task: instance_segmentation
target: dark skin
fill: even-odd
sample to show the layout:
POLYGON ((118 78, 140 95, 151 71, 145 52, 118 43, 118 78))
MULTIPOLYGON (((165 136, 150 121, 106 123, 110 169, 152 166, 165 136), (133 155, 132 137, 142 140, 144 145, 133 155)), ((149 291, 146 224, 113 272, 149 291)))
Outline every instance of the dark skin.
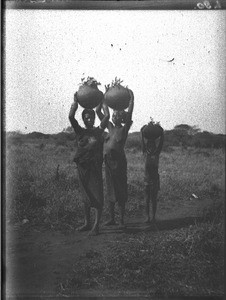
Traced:
MULTIPOLYGON (((76 230, 81 231, 86 231, 91 230, 90 235, 95 235, 99 234, 99 225, 102 213, 103 207, 103 205, 100 205, 97 209, 95 206, 95 221, 93 227, 91 225, 90 212, 91 214, 91 208, 85 201, 84 205, 84 209, 85 219, 84 225, 83 225, 76 230)), ((84 116, 83 121, 86 128, 87 129, 92 129, 94 126, 95 120, 95 116, 91 114, 87 113, 84 116)), ((75 114, 78 108, 78 102, 76 92, 74 95, 74 101, 72 104, 69 114, 69 119, 72 125, 74 120, 75 114)), ((103 108, 104 112, 104 116, 101 122, 100 126, 102 129, 106 128, 110 117, 109 112, 105 104, 100 104, 103 108)))
MULTIPOLYGON (((119 111, 115 110, 113 113, 112 118, 113 125, 111 122, 108 122, 109 137, 110 137, 108 141, 105 145, 106 148, 110 149, 114 149, 118 152, 124 153, 124 147, 127 136, 126 136, 124 141, 120 143, 118 142, 120 139, 123 131, 122 131, 124 126, 125 126, 127 135, 131 124, 132 115, 134 106, 134 96, 132 91, 128 89, 130 96, 130 100, 126 117, 126 120, 123 120, 123 118, 119 111), (123 127, 122 123, 126 123, 125 124, 123 127)), ((110 219, 107 223, 105 223, 106 226, 111 225, 116 225, 115 218, 115 203, 109 201, 109 205, 110 219)), ((119 222, 120 228, 124 228, 125 203, 118 203, 119 205, 119 210, 120 218, 119 222)), ((97 114, 100 120, 103 120, 104 115, 101 111, 101 106, 99 106, 97 112, 97 114)))
MULTIPOLYGON (((150 200, 152 204, 152 222, 156 223, 154 222, 156 221, 155 217, 157 208, 157 204, 158 186, 149 184, 145 184, 145 199, 146 207, 145 212, 146 210, 146 216, 145 223, 149 224, 151 223, 150 214, 150 200)), ((146 152, 150 150, 152 158, 153 157, 158 161, 160 153, 162 150, 164 138, 164 137, 163 133, 158 140, 158 145, 156 145, 156 140, 151 140, 147 139, 142 135, 143 147, 143 153, 147 155, 151 155, 146 152)), ((142 129, 141 128, 141 133, 142 133, 142 129)))

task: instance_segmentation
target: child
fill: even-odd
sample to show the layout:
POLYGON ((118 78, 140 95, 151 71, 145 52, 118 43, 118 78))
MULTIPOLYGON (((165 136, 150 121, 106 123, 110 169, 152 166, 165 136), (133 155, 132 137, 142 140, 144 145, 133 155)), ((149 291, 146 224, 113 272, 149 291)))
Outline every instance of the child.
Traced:
POLYGON ((148 125, 144 125, 141 129, 142 140, 142 144, 143 152, 145 156, 145 176, 144 180, 145 184, 145 193, 146 209, 146 213, 147 219, 146 217, 145 223, 150 224, 150 199, 152 203, 152 214, 153 216, 152 221, 155 222, 155 218, 157 206, 157 195, 160 188, 160 182, 158 170, 159 164, 159 156, 162 149, 164 137, 163 130, 161 126, 157 122, 157 124, 152 120, 148 125), (148 136, 147 132, 148 126, 152 126, 153 124, 155 128, 155 131, 159 133, 158 136, 149 134, 148 136))

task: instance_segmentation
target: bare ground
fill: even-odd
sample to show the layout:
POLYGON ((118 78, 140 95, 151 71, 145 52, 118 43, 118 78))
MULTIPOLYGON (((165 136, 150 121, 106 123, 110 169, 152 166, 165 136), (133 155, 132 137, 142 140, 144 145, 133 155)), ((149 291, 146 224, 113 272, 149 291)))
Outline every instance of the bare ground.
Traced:
MULTIPOLYGON (((122 240, 123 235, 145 234, 150 236, 157 231, 160 235, 167 231, 188 226, 199 220, 202 210, 209 204, 203 200, 194 200, 186 204, 185 203, 180 207, 165 210, 160 207, 157 216, 157 227, 152 226, 148 226, 142 223, 143 219, 140 215, 126 220, 126 229, 122 231, 114 227, 108 227, 101 226, 100 235, 96 236, 89 236, 87 232, 83 233, 72 230, 66 232, 47 229, 43 226, 35 227, 31 226, 27 223, 7 226, 6 235, 6 293, 7 297, 21 297, 23 300, 26 296, 29 300, 32 296, 48 297, 47 296, 57 297, 63 295, 58 291, 62 290, 61 285, 73 271, 73 266, 80 256, 88 251, 93 250, 104 253, 113 241, 122 240)), ((100 290, 91 288, 86 290, 81 290, 75 291, 75 296, 118 296, 119 292, 115 290, 100 290)), ((134 291, 126 290, 123 295, 134 296, 134 291)), ((142 296, 142 291, 136 291, 135 295, 142 296)))

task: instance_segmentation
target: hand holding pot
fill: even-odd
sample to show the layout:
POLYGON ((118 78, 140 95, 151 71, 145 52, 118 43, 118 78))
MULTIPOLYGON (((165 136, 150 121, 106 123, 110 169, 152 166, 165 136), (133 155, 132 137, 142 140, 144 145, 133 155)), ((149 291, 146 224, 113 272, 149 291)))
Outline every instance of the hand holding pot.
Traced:
POLYGON ((77 111, 78 105, 77 92, 74 94, 74 106, 76 109, 77 111))
POLYGON ((132 90, 127 88, 128 92, 130 96, 130 101, 134 101, 134 95, 132 90))

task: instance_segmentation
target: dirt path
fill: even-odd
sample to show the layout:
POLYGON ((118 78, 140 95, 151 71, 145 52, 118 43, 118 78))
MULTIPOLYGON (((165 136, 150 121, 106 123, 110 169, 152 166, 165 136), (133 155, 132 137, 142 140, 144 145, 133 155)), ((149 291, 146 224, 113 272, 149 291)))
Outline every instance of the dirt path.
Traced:
POLYGON ((110 238, 110 240, 120 233, 114 232, 107 234, 103 233, 99 236, 93 237, 88 236, 87 233, 82 233, 75 231, 69 234, 65 234, 60 232, 50 231, 43 231, 27 229, 23 228, 23 229, 18 228, 16 231, 11 229, 7 234, 10 238, 8 245, 8 250, 6 255, 7 263, 7 280, 8 284, 6 289, 7 295, 56 295, 57 291, 57 282, 59 282, 61 278, 65 280, 66 276, 72 271, 73 263, 77 258, 85 252, 91 249, 102 249, 107 243, 110 238))
MULTIPOLYGON (((100 252, 104 251, 111 242, 117 240, 124 234, 139 234, 143 232, 151 233, 152 227, 144 225, 141 218, 127 220, 127 228, 123 231, 113 227, 107 228, 102 227, 100 235, 91 237, 84 233, 78 232, 74 230, 69 233, 65 233, 57 231, 45 230, 38 228, 31 228, 30 224, 21 225, 17 227, 8 227, 6 234, 7 253, 6 254, 6 283, 6 294, 9 296, 28 296, 28 298, 32 296, 58 296, 59 284, 64 281, 73 270, 73 264, 81 255, 92 249, 100 252)), ((189 208, 189 217, 186 209, 181 210, 179 214, 175 211, 159 217, 158 226, 159 232, 176 228, 180 228, 194 223, 195 217, 189 208), (179 218, 175 216, 181 215, 179 218)), ((196 211, 195 205, 193 210, 196 211)))
POLYGON ((73 268, 73 264, 79 256, 90 250, 103 251, 110 241, 117 239, 117 236, 123 234, 123 231, 114 228, 102 229, 99 236, 90 237, 87 233, 83 233, 75 231, 67 234, 61 232, 32 229, 23 227, 12 228, 7 231, 8 243, 6 256, 7 266, 6 274, 7 278, 6 294, 9 296, 22 295, 28 296, 57 295, 57 283, 64 280, 73 268))

